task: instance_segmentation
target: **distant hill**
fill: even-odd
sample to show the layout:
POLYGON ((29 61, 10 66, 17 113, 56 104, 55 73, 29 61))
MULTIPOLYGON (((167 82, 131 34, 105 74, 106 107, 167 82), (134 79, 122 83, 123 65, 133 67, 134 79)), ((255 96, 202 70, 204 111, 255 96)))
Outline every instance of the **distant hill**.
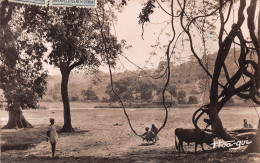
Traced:
MULTIPOLYGON (((70 99, 74 99, 75 101, 79 100, 82 101, 83 99, 82 94, 81 96, 81 91, 86 90, 90 87, 92 87, 93 91, 97 92, 97 93, 101 98, 103 97, 105 93, 105 89, 108 83, 108 74, 106 74, 102 72, 98 72, 98 73, 94 75, 90 75, 82 73, 71 73, 70 77, 69 78, 69 83, 68 90, 70 99), (102 82, 99 80, 102 79, 102 82)), ((41 101, 61 101, 61 75, 49 75, 47 79, 47 90, 46 94, 41 101)))
MULTIPOLYGON (((209 93, 211 81, 207 75, 202 68, 194 58, 190 57, 190 61, 177 65, 175 63, 171 63, 171 72, 170 85, 175 85, 178 92, 185 91, 186 95, 186 101, 191 96, 196 97, 199 103, 207 103, 209 100, 209 93)), ((110 99, 106 92, 108 85, 110 88, 110 78, 109 74, 100 71, 95 74, 71 73, 69 80, 69 89, 68 89, 70 101, 84 101, 84 98, 81 93, 85 90, 92 89, 98 97, 100 101, 103 99, 110 99)), ((158 83, 162 90, 165 83, 165 78, 153 79, 146 74, 147 73, 151 75, 158 76, 158 72, 159 73, 164 71, 166 62, 159 62, 157 69, 148 69, 145 73, 141 71, 127 71, 112 75, 115 82, 119 80, 130 76, 135 78, 137 81, 140 77, 145 78, 152 83, 158 83)), ((49 75, 47 79, 47 91, 43 98, 39 101, 46 101, 50 102, 57 101, 61 101, 61 75, 49 75)), ((225 63, 230 73, 230 76, 235 73, 238 68, 238 58, 235 57, 239 55, 239 51, 240 50, 236 49, 236 54, 233 54, 233 49, 231 49, 230 53, 227 58, 225 63)), ((213 66, 217 53, 215 53, 210 55, 202 57, 202 62, 211 74, 213 71, 213 66)), ((252 105, 251 101, 247 101, 235 96, 232 101, 240 105, 252 105)), ((221 73, 220 82, 222 83, 226 82, 225 76, 223 72, 221 73)), ((154 96, 151 102, 157 102, 162 100, 159 97, 154 96)), ((2 90, 0 88, 0 100, 5 101, 4 95, 2 90)), ((241 79, 238 83, 238 85, 245 82, 241 79)), ((170 97, 172 101, 176 101, 176 98, 170 97)), ((170 96, 169 92, 166 92, 166 96, 170 96)), ((250 55, 254 60, 254 55, 250 55)))
MULTIPOLYGON (((191 57, 190 62, 183 63, 179 65, 174 65, 174 63, 171 63, 171 76, 170 83, 177 86, 178 91, 182 90, 186 92, 188 101, 189 96, 194 96, 198 99, 200 103, 205 103, 209 101, 209 90, 210 82, 209 78, 202 68, 195 59, 191 57)), ((108 96, 105 92, 110 82, 109 74, 100 71, 96 74, 89 75, 82 73, 71 73, 69 80, 69 96, 71 101, 85 101, 81 93, 84 90, 86 90, 91 87, 96 94, 100 100, 104 97, 108 96)), ((61 101, 61 93, 60 89, 61 77, 62 76, 57 75, 53 76, 48 76, 48 90, 42 101, 61 101)), ((226 62, 227 68, 231 75, 237 70, 237 64, 238 62, 236 56, 232 54, 233 50, 231 50, 231 54, 227 56, 226 62)), ((210 55, 202 57, 202 62, 211 74, 213 71, 213 66, 217 53, 215 53, 210 55)), ((119 79, 124 78, 128 76, 134 76, 137 78, 142 75, 147 77, 148 76, 140 71, 127 71, 120 73, 113 76, 115 81, 119 79)), ((163 69, 164 62, 160 62, 157 69, 150 69, 146 71, 150 74, 155 75, 163 69)), ((225 81, 225 76, 222 72, 220 81, 225 81)), ((234 97, 235 101, 241 102, 240 98, 234 97)), ((163 79, 158 80, 150 79, 156 82, 163 81, 163 79)), ((237 56, 240 51, 236 50, 237 56)))

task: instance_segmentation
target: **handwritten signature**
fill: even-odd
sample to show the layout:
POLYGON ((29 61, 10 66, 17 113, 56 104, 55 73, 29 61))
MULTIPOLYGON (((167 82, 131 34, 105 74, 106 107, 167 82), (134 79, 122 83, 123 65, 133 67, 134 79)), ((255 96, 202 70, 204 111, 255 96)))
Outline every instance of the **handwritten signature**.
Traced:
POLYGON ((238 149, 242 146, 251 144, 252 142, 253 141, 245 140, 241 140, 237 141, 233 140, 229 141, 219 141, 221 140, 217 141, 209 145, 213 145, 213 149, 216 148, 225 148, 234 149, 238 149))

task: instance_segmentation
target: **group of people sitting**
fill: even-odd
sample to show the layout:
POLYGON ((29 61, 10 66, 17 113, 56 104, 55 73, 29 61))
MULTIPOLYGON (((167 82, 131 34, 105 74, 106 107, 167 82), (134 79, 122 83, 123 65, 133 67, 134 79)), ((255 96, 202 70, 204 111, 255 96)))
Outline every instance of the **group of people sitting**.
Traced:
POLYGON ((146 126, 145 131, 145 133, 140 136, 143 138, 143 142, 145 140, 149 143, 150 141, 154 143, 158 140, 158 139, 157 135, 159 130, 158 130, 154 124, 153 123, 150 131, 148 126, 147 128, 146 126))

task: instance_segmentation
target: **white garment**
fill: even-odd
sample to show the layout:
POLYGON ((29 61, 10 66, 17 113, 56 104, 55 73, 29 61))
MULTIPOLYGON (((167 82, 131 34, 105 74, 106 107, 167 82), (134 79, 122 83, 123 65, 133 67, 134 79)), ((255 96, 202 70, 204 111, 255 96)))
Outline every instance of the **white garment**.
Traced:
POLYGON ((51 126, 48 126, 49 135, 50 143, 56 143, 58 139, 58 135, 56 129, 57 128, 53 125, 49 125, 51 126))

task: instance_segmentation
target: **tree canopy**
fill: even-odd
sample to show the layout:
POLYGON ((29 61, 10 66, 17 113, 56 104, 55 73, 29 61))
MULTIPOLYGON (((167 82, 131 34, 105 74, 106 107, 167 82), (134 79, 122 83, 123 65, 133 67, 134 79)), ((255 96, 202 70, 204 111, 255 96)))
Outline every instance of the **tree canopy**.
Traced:
MULTIPOLYGON (((99 3, 97 9, 91 8, 84 8, 70 7, 64 8, 32 6, 28 6, 25 11, 26 16, 25 19, 25 24, 27 31, 32 31, 52 44, 52 50, 46 61, 50 64, 60 69, 62 77, 61 86, 61 92, 64 109, 64 125, 61 131, 69 132, 73 131, 71 122, 68 86, 70 72, 74 69, 83 69, 88 71, 86 72, 94 72, 102 63, 106 63, 107 58, 105 53, 106 49, 105 45, 103 43, 104 39, 109 50, 110 55, 109 59, 112 66, 115 65, 117 56, 121 51, 121 45, 115 36, 111 34, 110 27, 111 29, 111 20, 114 15, 110 8, 107 9, 103 3, 99 3), (102 19, 102 34, 100 31, 99 19, 102 19), (107 34, 106 38, 101 38, 103 33, 107 34)), ((113 5, 116 4, 109 2, 113 5)))
POLYGON ((5 1, 1 3, 0 41, 0 71, 1 75, 0 82, 0 88, 4 91, 4 95, 7 101, 8 107, 6 108, 9 112, 9 114, 16 114, 21 115, 16 119, 12 118, 12 116, 9 116, 9 123, 3 128, 24 127, 31 126, 24 118, 21 114, 21 109, 33 109, 37 108, 37 104, 38 98, 42 98, 46 90, 46 84, 47 72, 43 70, 43 66, 42 62, 44 53, 48 50, 44 47, 43 42, 40 37, 35 37, 32 33, 28 33, 24 31, 22 27, 24 20, 23 14, 24 14, 23 10, 20 5, 16 6, 5 1))
MULTIPOLYGON (((155 14, 155 10, 158 6, 166 15, 170 17, 171 31, 170 39, 166 53, 168 63, 171 58, 169 56, 169 48, 171 56, 175 54, 181 49, 184 49, 183 41, 187 43, 192 54, 208 76, 210 85, 210 102, 195 112, 193 122, 195 127, 198 128, 197 122, 204 113, 209 115, 212 132, 225 140, 235 140, 225 130, 218 114, 226 103, 234 96, 238 96, 245 99, 250 99, 259 105, 260 97, 259 89, 260 83, 260 62, 259 23, 258 26, 258 39, 255 30, 255 21, 257 10, 257 0, 246 1, 246 0, 235 1, 231 0, 207 1, 184 0, 170 1, 166 1, 148 0, 145 4, 139 16, 139 22, 142 26, 144 33, 144 24, 149 23, 151 14, 155 14), (218 45, 216 58, 211 62, 213 66, 210 68, 208 59, 204 57, 204 62, 198 53, 203 53, 206 57, 208 54, 207 46, 213 41, 217 41, 218 45), (233 55, 237 65, 236 69, 231 71, 225 61, 228 55, 233 55), (240 52, 232 51, 231 46, 236 46, 240 48, 240 52), (220 26, 218 29, 214 23, 220 21, 220 26), (225 76, 225 81, 220 80, 222 75, 225 76), (245 30, 250 31, 247 36, 245 30), (243 11, 247 8, 247 14, 243 11), (183 48, 175 48, 178 46, 183 48), (247 6, 247 1, 250 4, 247 6), (245 20, 247 18, 247 25, 245 20), (238 6, 236 10, 234 8, 238 6), (218 30, 218 33, 214 32, 218 30), (169 8, 164 7, 169 6, 169 8)), ((256 138, 254 142, 255 146, 260 142, 259 138, 256 138)), ((259 152, 260 148, 255 148, 259 152)), ((259 137, 259 133, 256 135, 259 137)), ((169 74, 169 69, 167 69, 169 74)))

